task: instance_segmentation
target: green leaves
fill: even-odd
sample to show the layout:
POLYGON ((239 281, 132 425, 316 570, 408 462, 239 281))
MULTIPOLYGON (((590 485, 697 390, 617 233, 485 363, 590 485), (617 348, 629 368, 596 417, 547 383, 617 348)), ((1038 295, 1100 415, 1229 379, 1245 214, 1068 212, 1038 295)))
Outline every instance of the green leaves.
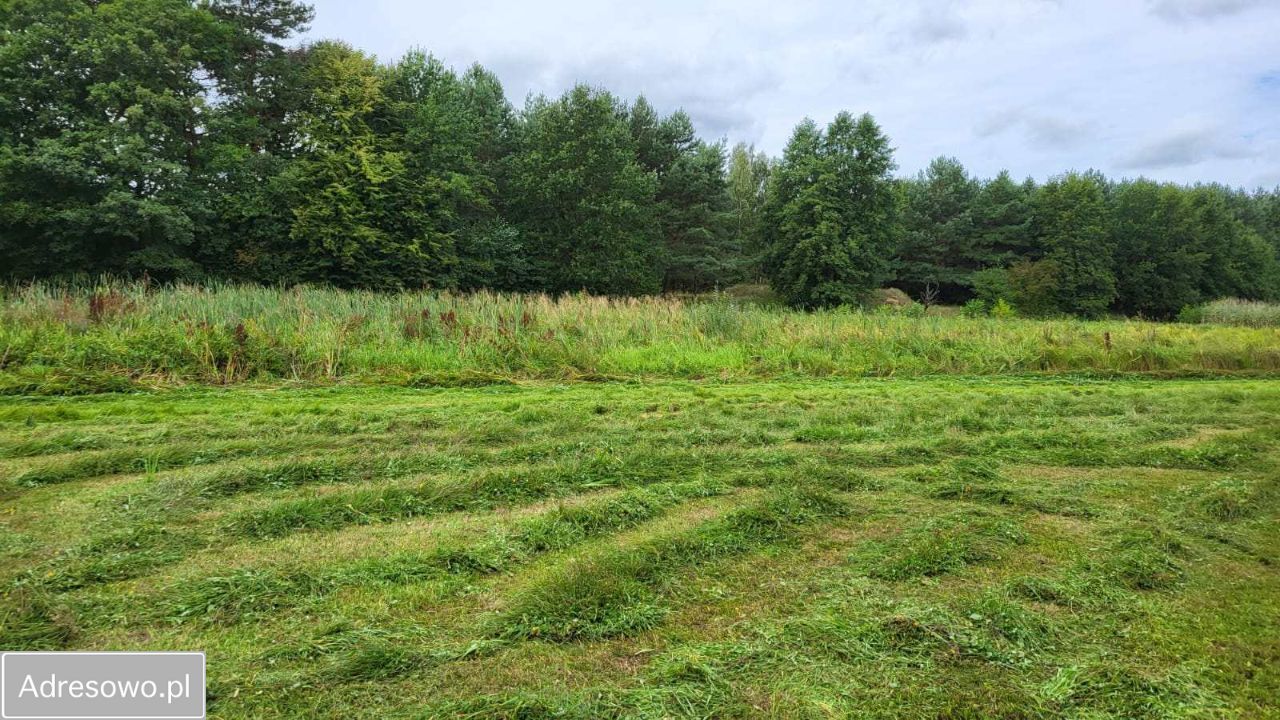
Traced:
POLYGON ((917 178, 903 182, 902 192, 904 197, 902 238, 895 259, 898 266, 897 285, 914 296, 921 297, 927 292, 936 292, 940 300, 953 302, 965 296, 972 283, 972 274, 991 262, 993 251, 991 247, 992 236, 979 231, 976 223, 981 185, 967 174, 960 162, 953 158, 936 158, 917 178))
POLYGON ((198 76, 203 58, 216 47, 218 36, 212 18, 180 0, 124 0, 107 3, 17 3, 9 9, 7 30, 0 57, 0 88, 9 100, 0 110, 0 253, 12 263, 11 271, 24 276, 86 272, 149 272, 160 278, 189 276, 196 270, 188 258, 195 228, 207 205, 192 172, 198 161, 198 136, 207 108, 198 76))
POLYGON ((1054 296, 1057 309, 1063 312, 1090 317, 1102 316, 1116 297, 1116 279, 1113 271, 1111 247, 1108 236, 1108 209, 1101 182, 1095 176, 1072 173, 1047 183, 1038 193, 1035 204, 1033 224, 1046 258, 1056 265, 1056 286, 1054 296))
POLYGON ((607 92, 580 85, 556 100, 532 99, 521 117, 519 148, 511 162, 512 218, 525 234, 537 283, 551 292, 585 291, 601 294, 618 295, 654 293, 660 289, 659 240, 662 226, 654 203, 659 184, 655 173, 641 165, 636 142, 623 103, 607 92))
POLYGON ((1164 319, 1186 307, 1221 298, 1280 300, 1280 193, 1207 185, 1187 188, 1142 181, 1111 183, 1095 172, 1058 177, 1042 187, 1001 174, 985 183, 969 176, 958 160, 941 156, 915 179, 894 179, 893 149, 873 118, 842 113, 823 129, 806 119, 776 162, 753 148, 701 141, 690 116, 585 86, 513 109, 496 75, 477 64, 460 73, 420 50, 389 64, 337 41, 290 46, 308 27, 314 10, 298 0, 11 0, 0 5, 0 268, 12 279, 111 274, 170 281, 219 279, 380 289, 423 288, 641 295, 659 292, 701 292, 765 278, 793 307, 818 308, 856 303, 890 283, 928 304, 1002 301, 1029 315, 1122 313, 1164 319))
POLYGON ((895 232, 897 206, 889 174, 894 167, 887 138, 868 114, 856 119, 843 112, 823 132, 809 119, 798 126, 771 181, 766 208, 766 238, 765 269, 775 290, 791 304, 800 307, 826 307, 854 303, 889 277, 888 257, 895 232))

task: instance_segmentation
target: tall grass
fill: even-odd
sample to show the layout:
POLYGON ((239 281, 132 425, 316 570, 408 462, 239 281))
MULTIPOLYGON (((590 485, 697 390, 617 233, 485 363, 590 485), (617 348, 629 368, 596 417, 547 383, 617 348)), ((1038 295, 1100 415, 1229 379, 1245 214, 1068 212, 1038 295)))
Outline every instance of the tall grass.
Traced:
POLYGON ((93 289, 71 289, 44 284, 6 288, 0 308, 0 387, 9 392, 68 392, 122 389, 141 384, 344 381, 435 385, 466 384, 525 379, 843 377, 942 374, 1125 372, 1183 374, 1230 371, 1280 372, 1280 331, 1270 328, 1167 325, 1133 321, 1043 321, 911 316, 845 309, 805 314, 717 297, 704 302, 668 298, 612 299, 582 295, 559 297, 481 293, 462 295, 424 291, 389 294, 314 288, 284 289, 236 285, 149 287, 142 284, 104 283, 93 289))
POLYGON ((1262 328, 1267 327, 1275 328, 1280 327, 1280 303, 1272 303, 1235 299, 1222 299, 1207 304, 1199 310, 1202 322, 1208 323, 1262 328))

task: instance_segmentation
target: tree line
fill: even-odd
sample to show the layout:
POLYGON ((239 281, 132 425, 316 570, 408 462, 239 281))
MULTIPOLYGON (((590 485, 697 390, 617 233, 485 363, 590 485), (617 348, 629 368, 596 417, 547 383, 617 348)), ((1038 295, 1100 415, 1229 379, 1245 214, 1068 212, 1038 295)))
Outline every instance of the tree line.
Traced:
POLYGON ((170 280, 209 278, 386 289, 425 287, 629 295, 704 290, 764 279, 791 305, 813 308, 859 302, 873 289, 893 284, 925 302, 1006 301, 1029 313, 1129 313, 1166 318, 1186 305, 1223 296, 1273 300, 1280 291, 1280 191, 1251 193, 1219 186, 1182 187, 1143 180, 1112 182, 1096 173, 1068 174, 1044 183, 973 179, 954 159, 940 158, 916 178, 897 178, 889 139, 870 115, 840 114, 824 128, 807 119, 797 127, 781 158, 700 138, 684 112, 663 115, 642 97, 629 102, 603 89, 580 85, 557 97, 532 97, 517 109, 494 74, 477 64, 460 73, 418 50, 388 64, 338 41, 292 44, 314 18, 311 7, 292 0, 6 0, 0 3, 0 275, 18 279, 104 273, 170 280))
POLYGON ((1111 181, 1096 172, 1068 173, 1039 186, 1031 180, 1016 184, 1006 172, 986 181, 970 177, 955 158, 938 158, 918 176, 900 183, 901 237, 896 254, 896 283, 906 291, 958 303, 975 297, 989 304, 1003 298, 1028 315, 1066 313, 1093 317, 1109 312, 1153 318, 1171 318, 1185 307, 1224 297, 1264 300, 1280 299, 1280 191, 1248 192, 1219 185, 1183 186, 1144 179, 1111 181))

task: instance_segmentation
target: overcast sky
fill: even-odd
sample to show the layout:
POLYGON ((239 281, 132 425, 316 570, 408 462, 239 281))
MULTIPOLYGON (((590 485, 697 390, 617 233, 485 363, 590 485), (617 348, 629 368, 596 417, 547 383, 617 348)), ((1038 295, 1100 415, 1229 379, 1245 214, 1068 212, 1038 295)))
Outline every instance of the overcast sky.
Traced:
POLYGON ((797 122, 807 115, 824 124, 840 109, 874 114, 894 142, 901 174, 913 174, 939 154, 954 155, 980 176, 1004 169, 1042 179, 1067 169, 1097 168, 1112 176, 1143 176, 1184 182, 1219 181, 1252 187, 1280 185, 1280 0, 821 0, 625 0, 464 0, 444 3, 409 0, 313 0, 318 13, 310 38, 339 38, 388 61, 417 46, 459 69, 477 61, 495 71, 518 107, 528 93, 558 94, 578 81, 599 85, 630 99, 641 92, 663 112, 683 107, 706 138, 748 142, 777 155, 797 122))

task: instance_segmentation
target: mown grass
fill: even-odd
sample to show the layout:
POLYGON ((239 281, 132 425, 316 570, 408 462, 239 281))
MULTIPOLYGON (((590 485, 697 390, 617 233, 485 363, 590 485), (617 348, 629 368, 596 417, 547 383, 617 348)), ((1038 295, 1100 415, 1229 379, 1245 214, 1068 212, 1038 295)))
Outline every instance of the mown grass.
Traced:
POLYGON ((613 383, 433 388, 194 389, 67 398, 13 397, 0 411, 0 647, 7 649, 203 649, 208 655, 211 717, 723 717, 1124 718, 1275 717, 1280 689, 1280 573, 1280 386, 1258 379, 1176 380, 986 379, 972 378, 730 383, 613 383))
POLYGON ((810 490, 789 488, 763 500, 729 512, 724 516, 669 535, 656 537, 641 544, 615 548, 584 558, 574 558, 570 565, 555 568, 551 574, 536 579, 518 591, 496 623, 495 631, 500 637, 562 641, 586 638, 593 639, 631 634, 656 626, 664 612, 655 587, 676 571, 714 559, 736 555, 783 540, 794 529, 817 520, 847 514, 847 508, 836 499, 810 490))
POLYGON ((68 289, 39 284, 2 289, 0 308, 0 391, 10 394, 76 394, 189 383, 387 383, 412 386, 469 386, 525 380, 854 378, 868 376, 1124 373, 1187 375, 1280 372, 1280 328, 1120 322, 1047 321, 907 315, 849 309, 805 314, 720 296, 698 299, 658 298, 613 300, 589 296, 454 295, 426 292, 383 294, 304 288, 287 290, 247 286, 153 288, 139 284, 106 283, 95 289, 68 289))

